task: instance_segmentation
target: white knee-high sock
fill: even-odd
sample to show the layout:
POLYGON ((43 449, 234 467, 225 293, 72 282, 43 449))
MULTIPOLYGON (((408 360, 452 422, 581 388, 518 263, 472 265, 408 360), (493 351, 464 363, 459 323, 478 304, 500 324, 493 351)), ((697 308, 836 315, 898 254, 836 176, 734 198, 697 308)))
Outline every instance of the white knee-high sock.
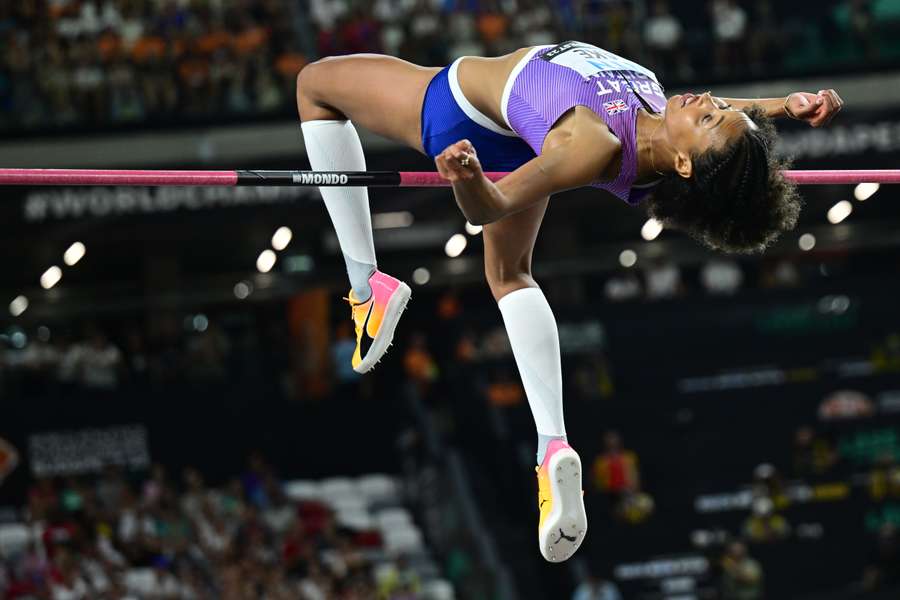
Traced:
MULTIPOLYGON (((368 280, 377 267, 367 189, 363 187, 349 187, 345 188, 321 187, 320 190, 337 235, 346 264, 348 274, 356 299, 362 301, 367 300, 371 294, 368 280)), ((366 171, 366 165, 362 145, 355 127, 349 120, 312 120, 300 124, 312 170, 337 171, 366 171)))
POLYGON ((557 324, 551 309, 540 288, 524 288, 510 293, 500 299, 498 303, 537 429, 538 437, 537 463, 542 464, 548 443, 554 439, 566 439, 563 414, 561 360, 557 324))

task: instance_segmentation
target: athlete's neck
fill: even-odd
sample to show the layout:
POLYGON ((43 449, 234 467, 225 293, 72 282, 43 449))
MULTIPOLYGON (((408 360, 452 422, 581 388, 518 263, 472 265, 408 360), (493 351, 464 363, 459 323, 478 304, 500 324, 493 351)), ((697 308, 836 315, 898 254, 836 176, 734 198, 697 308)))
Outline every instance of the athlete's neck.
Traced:
POLYGON ((636 122, 637 156, 637 174, 635 183, 641 185, 657 181, 674 170, 674 162, 665 134, 662 115, 651 115, 645 110, 639 109, 636 122))

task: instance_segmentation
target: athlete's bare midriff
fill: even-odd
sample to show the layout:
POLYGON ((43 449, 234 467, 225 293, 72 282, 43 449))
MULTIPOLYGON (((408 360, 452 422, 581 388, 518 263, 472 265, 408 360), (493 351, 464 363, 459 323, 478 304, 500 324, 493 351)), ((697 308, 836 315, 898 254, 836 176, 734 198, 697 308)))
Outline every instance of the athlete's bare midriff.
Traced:
POLYGON ((501 127, 507 128, 501 109, 501 100, 503 91, 510 74, 513 69, 531 48, 525 47, 503 56, 487 58, 471 56, 463 58, 460 62, 458 69, 459 84, 464 95, 478 110, 490 118, 501 127))

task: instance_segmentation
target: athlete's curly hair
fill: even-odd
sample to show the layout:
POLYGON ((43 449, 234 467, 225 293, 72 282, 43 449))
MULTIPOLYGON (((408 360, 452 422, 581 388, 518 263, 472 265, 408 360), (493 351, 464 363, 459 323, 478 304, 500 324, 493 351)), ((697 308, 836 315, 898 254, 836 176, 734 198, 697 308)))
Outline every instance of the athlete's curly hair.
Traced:
POLYGON ((748 127, 744 134, 721 149, 711 149, 693 157, 693 174, 686 179, 673 172, 661 182, 648 200, 649 213, 666 226, 684 231, 711 249, 733 253, 750 253, 761 252, 784 232, 794 229, 803 203, 794 186, 780 174, 789 165, 789 161, 775 157, 774 146, 777 135, 771 119, 766 116, 762 107, 754 105, 743 110, 756 125, 756 129, 748 127))

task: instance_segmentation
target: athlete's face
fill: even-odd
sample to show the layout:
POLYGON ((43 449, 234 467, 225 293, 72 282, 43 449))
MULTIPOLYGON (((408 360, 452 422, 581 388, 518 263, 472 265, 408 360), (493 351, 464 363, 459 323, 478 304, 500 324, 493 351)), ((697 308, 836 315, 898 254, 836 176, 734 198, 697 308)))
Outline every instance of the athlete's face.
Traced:
POLYGON ((729 106, 725 101, 707 92, 701 95, 687 94, 673 96, 667 101, 664 126, 670 143, 676 153, 675 168, 682 176, 689 177, 691 173, 690 157, 702 153, 711 148, 719 149, 736 139, 745 132, 747 127, 755 127, 751 120, 741 111, 729 106))

